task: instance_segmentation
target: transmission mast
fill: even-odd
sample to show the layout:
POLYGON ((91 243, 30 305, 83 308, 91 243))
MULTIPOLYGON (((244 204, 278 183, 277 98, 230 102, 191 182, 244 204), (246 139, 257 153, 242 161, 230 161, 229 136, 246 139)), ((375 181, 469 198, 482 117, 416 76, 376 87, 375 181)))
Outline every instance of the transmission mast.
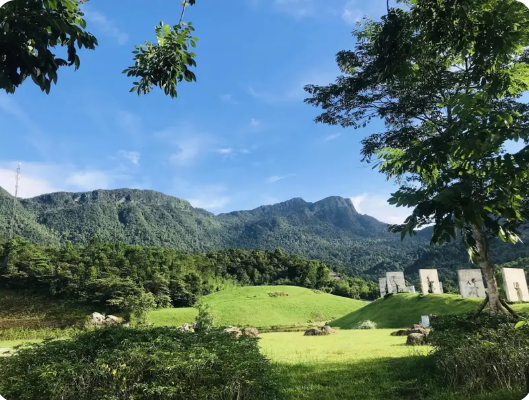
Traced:
POLYGON ((19 162, 18 165, 16 172, 15 193, 14 197, 12 215, 10 229, 9 237, 10 239, 13 237, 13 233, 14 227, 16 220, 16 209, 18 193, 19 184, 20 176, 21 162, 19 162))

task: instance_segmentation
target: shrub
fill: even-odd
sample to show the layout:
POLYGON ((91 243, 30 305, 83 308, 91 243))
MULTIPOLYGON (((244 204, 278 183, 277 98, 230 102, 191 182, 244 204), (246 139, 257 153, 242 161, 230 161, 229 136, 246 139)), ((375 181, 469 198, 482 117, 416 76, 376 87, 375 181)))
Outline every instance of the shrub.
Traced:
POLYGON ((309 322, 321 322, 325 321, 325 317, 324 316, 321 312, 316 311, 312 311, 314 312, 311 312, 310 317, 311 318, 309 322))
POLYGON ((356 329, 375 329, 377 328, 377 324, 375 322, 368 320, 364 320, 366 321, 361 322, 358 324, 356 329))
POLYGON ((147 400, 152 399, 277 399, 278 393, 271 364, 259 351, 256 338, 243 336, 238 339, 217 329, 206 333, 185 333, 169 327, 157 328, 128 328, 117 326, 97 330, 79 335, 72 339, 53 341, 20 348, 14 356, 0 360, 0 393, 9 399, 60 399, 64 400, 125 399, 147 400))
POLYGON ((437 368, 448 384, 455 385, 463 385, 471 389, 483 389, 493 387, 500 387, 508 389, 517 388, 525 382, 525 372, 529 362, 529 324, 516 327, 516 322, 511 316, 499 315, 492 316, 484 314, 474 319, 470 319, 470 314, 465 315, 451 315, 437 316, 431 320, 431 332, 429 336, 429 342, 434 348, 433 355, 437 368))
POLYGON ((288 297, 289 295, 288 293, 282 292, 270 292, 269 295, 271 297, 288 297))

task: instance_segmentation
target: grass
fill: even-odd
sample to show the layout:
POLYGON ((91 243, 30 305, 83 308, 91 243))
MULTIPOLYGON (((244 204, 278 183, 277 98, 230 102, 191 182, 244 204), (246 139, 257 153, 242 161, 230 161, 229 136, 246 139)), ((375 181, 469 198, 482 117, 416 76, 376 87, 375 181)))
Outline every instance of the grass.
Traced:
MULTIPOLYGON (((382 298, 375 301, 362 308, 344 316, 332 322, 331 326, 343 329, 353 329, 361 322, 365 320, 370 320, 377 323, 378 328, 404 328, 420 322, 422 315, 438 314, 437 315, 452 313, 456 314, 469 312, 475 310, 483 299, 473 298, 462 299, 460 295, 452 295, 448 294, 423 296, 418 294, 410 294, 402 293, 385 298, 382 298)), ((515 310, 529 312, 529 305, 516 304, 512 306, 515 310)))
MULTIPOLYGON (((242 287, 218 292, 204 297, 204 303, 210 306, 211 313, 216 317, 215 321, 216 325, 227 325, 250 326, 265 328, 276 326, 286 326, 299 325, 329 321, 363 307, 365 302, 323 293, 317 293, 310 289, 290 286, 253 286, 251 287, 242 287), (288 292, 288 296, 272 297, 268 293, 288 292)), ((176 326, 193 321, 197 313, 196 309, 188 308, 164 309, 151 311, 148 315, 148 321, 156 326, 176 326)))
POLYGON ((0 289, 0 329, 8 329, 21 328, 26 329, 59 328, 63 328, 71 326, 77 323, 94 311, 74 303, 63 300, 50 299, 49 297, 29 292, 0 289))
POLYGON ((518 400, 523 397, 523 391, 496 391, 488 393, 470 393, 447 388, 442 384, 435 382, 435 372, 432 367, 427 347, 409 347, 404 345, 406 337, 390 337, 391 330, 378 329, 365 331, 353 330, 340 330, 336 335, 320 337, 304 337, 302 333, 271 333, 263 334, 260 343, 262 350, 278 367, 278 377, 288 399, 365 400, 409 400, 413 399, 432 400, 518 400))

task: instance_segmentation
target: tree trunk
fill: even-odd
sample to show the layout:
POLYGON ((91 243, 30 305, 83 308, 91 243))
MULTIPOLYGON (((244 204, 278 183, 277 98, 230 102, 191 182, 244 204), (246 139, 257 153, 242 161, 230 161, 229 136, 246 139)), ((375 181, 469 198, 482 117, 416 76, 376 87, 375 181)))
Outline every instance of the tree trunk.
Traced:
POLYGON ((499 313, 502 308, 496 278, 485 235, 481 227, 475 225, 473 228, 475 241, 476 239, 477 253, 476 260, 481 269, 487 284, 487 292, 489 308, 491 314, 499 313))

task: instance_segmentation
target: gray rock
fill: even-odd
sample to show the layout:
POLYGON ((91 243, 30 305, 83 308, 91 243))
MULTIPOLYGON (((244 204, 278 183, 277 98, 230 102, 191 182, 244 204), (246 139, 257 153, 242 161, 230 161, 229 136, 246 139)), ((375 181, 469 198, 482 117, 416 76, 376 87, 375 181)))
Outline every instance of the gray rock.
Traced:
POLYGON ((337 333, 337 330, 334 329, 329 326, 326 325, 321 328, 321 331, 328 335, 335 334, 337 333))
POLYGON ((408 335, 406 344, 415 346, 416 345, 423 345, 427 344, 427 339, 426 335, 419 333, 412 333, 408 335))
POLYGON ((319 329, 313 328, 314 329, 310 329, 306 331, 305 330, 304 336, 318 336, 325 335, 325 333, 319 329))
POLYGON ((87 321, 86 322, 87 325, 94 326, 104 326, 106 318, 101 314, 97 312, 94 312, 89 316, 87 321))
POLYGON ((244 329, 243 334, 243 335, 251 337, 259 337, 259 332, 257 328, 249 327, 248 327, 244 329))
POLYGON ((224 332, 231 334, 234 334, 238 339, 242 334, 242 333, 238 327, 233 327, 231 326, 224 329, 224 332))

